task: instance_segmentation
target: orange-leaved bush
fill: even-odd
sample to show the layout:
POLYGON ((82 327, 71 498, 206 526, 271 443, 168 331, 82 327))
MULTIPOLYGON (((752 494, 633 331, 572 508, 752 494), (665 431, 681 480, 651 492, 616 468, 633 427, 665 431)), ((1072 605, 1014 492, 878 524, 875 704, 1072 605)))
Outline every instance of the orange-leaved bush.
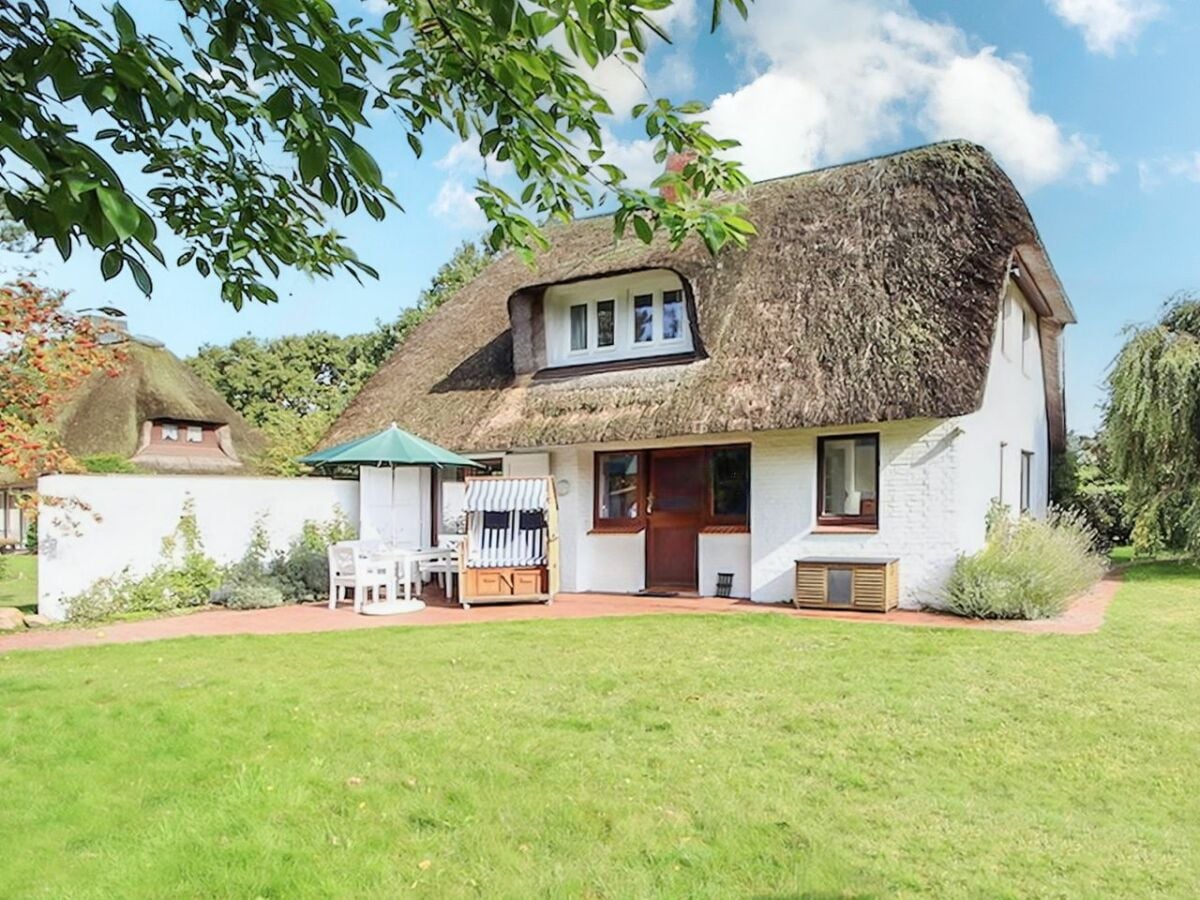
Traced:
POLYGON ((58 437, 54 424, 78 388, 97 371, 117 375, 124 358, 118 347, 102 343, 103 326, 88 318, 76 315, 63 308, 65 293, 45 288, 29 280, 18 280, 0 287, 0 372, 5 373, 0 380, 0 467, 21 479, 34 477, 42 473, 73 468, 73 463, 58 437))

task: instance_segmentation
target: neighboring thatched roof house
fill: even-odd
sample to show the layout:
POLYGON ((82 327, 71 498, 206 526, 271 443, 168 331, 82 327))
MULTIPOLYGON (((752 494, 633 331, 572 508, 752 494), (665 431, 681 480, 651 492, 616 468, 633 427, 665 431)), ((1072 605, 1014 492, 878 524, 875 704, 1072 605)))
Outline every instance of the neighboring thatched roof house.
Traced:
POLYGON ((867 161, 755 184, 741 196, 759 233, 745 252, 730 248, 714 257, 696 240, 673 251, 662 239, 647 247, 632 237, 614 243, 611 218, 602 216, 548 229, 552 245, 532 270, 510 253, 496 261, 417 329, 364 387, 326 436, 326 445, 363 435, 393 422, 458 451, 483 451, 965 415, 982 403, 996 316, 1010 272, 1016 273, 1039 314, 1053 445, 1061 445, 1065 431, 1058 360, 1058 332, 1074 316, 1047 259, 1028 210, 1011 181, 982 147, 952 141, 867 161), (617 371, 569 370, 544 378, 539 371, 540 303, 547 286, 618 273, 668 269, 682 278, 696 341, 692 357, 617 371))
POLYGON ((95 372, 59 417, 58 428, 64 447, 75 460, 85 462, 91 457, 115 456, 129 461, 142 471, 238 473, 247 469, 252 458, 263 450, 264 440, 217 392, 157 340, 128 334, 121 323, 106 319, 104 341, 116 345, 123 358, 118 375, 95 372))

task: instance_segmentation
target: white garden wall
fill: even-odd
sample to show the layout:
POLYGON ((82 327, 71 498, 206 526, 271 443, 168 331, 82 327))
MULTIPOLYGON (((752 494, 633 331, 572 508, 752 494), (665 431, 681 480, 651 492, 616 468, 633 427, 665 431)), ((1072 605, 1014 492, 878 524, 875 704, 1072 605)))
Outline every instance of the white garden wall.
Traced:
POLYGON ((262 478, 227 476, 111 475, 53 475, 40 478, 38 489, 42 501, 39 517, 39 612, 53 619, 64 618, 62 600, 84 590, 100 578, 114 575, 126 568, 136 574, 145 573, 160 560, 161 540, 176 529, 185 500, 191 497, 206 552, 222 564, 241 558, 255 524, 261 515, 273 550, 284 548, 307 520, 327 522, 340 510, 356 528, 359 521, 359 482, 318 478, 262 478), (85 503, 90 513, 46 505, 49 497, 85 503))

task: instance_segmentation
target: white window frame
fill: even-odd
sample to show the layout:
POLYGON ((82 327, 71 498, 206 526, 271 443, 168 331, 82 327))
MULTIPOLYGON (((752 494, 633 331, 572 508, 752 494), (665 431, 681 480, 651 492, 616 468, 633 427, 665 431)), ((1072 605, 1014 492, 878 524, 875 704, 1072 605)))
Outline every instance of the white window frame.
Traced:
POLYGON ((199 425, 188 425, 186 429, 186 443, 192 444, 193 443, 198 444, 203 442, 203 427, 199 425))
POLYGON ((652 270, 547 288, 544 302, 547 367, 625 360, 635 361, 644 358, 690 352, 695 347, 684 286, 680 278, 669 270, 652 270), (654 320, 652 339, 640 342, 634 341, 634 297, 652 295, 654 320), (664 293, 678 290, 684 305, 679 334, 673 338, 663 338, 663 309, 664 293), (571 349, 571 308, 582 305, 587 307, 587 346, 581 349, 571 349), (613 344, 599 347, 598 304, 610 300, 614 303, 613 344))
POLYGON ((1030 372, 1031 345, 1036 344, 1036 317, 1032 311, 1023 304, 1022 308, 1021 331, 1021 365, 1022 373, 1028 376, 1030 372))
POLYGON ((1011 357, 1011 325, 1015 303, 1010 293, 1006 292, 1002 302, 1002 308, 1000 324, 1000 342, 1002 354, 1006 357, 1011 357))
POLYGON ((177 424, 164 422, 160 424, 162 440, 164 441, 179 442, 179 428, 177 424))

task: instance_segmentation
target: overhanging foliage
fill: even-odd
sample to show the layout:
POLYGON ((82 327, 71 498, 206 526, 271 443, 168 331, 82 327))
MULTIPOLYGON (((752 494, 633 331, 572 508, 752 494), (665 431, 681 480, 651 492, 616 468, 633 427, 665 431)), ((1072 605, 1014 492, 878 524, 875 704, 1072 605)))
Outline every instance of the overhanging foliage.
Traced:
MULTIPOLYGON (((62 16, 51 15, 46 0, 0 4, 0 192, 10 212, 39 239, 53 241, 65 259, 79 243, 98 249, 105 279, 128 270, 141 290, 151 292, 148 258, 167 264, 159 244, 159 224, 174 232, 187 246, 174 262, 220 280, 222 298, 239 309, 247 300, 274 301, 277 293, 265 282, 286 267, 321 276, 375 274, 327 222, 330 211, 381 218, 401 204, 360 139, 372 113, 392 115, 418 157, 427 134, 447 131, 476 145, 481 155, 510 163, 521 185, 517 197, 486 179, 476 183, 477 201, 491 224, 490 245, 514 247, 528 258, 546 243, 539 226, 549 217, 564 219, 608 196, 616 201, 618 234, 628 225, 647 243, 661 230, 676 244, 697 233, 713 251, 727 243, 744 244, 754 229, 720 193, 746 184, 738 164, 716 157, 733 143, 712 138, 698 118, 702 106, 651 97, 634 109, 662 162, 671 151, 695 151, 695 161, 655 183, 672 186, 674 199, 625 185, 625 172, 606 161, 601 122, 612 110, 582 73, 613 57, 631 66, 643 61, 653 40, 668 38, 653 16, 671 5, 669 0, 394 0, 378 26, 343 16, 329 0, 177 0, 181 37, 172 42, 144 31, 121 3, 69 2, 62 16), (155 181, 143 199, 124 184, 113 163, 129 156, 155 181)), ((747 0, 712 0, 713 29, 727 3, 745 15, 747 0)))

